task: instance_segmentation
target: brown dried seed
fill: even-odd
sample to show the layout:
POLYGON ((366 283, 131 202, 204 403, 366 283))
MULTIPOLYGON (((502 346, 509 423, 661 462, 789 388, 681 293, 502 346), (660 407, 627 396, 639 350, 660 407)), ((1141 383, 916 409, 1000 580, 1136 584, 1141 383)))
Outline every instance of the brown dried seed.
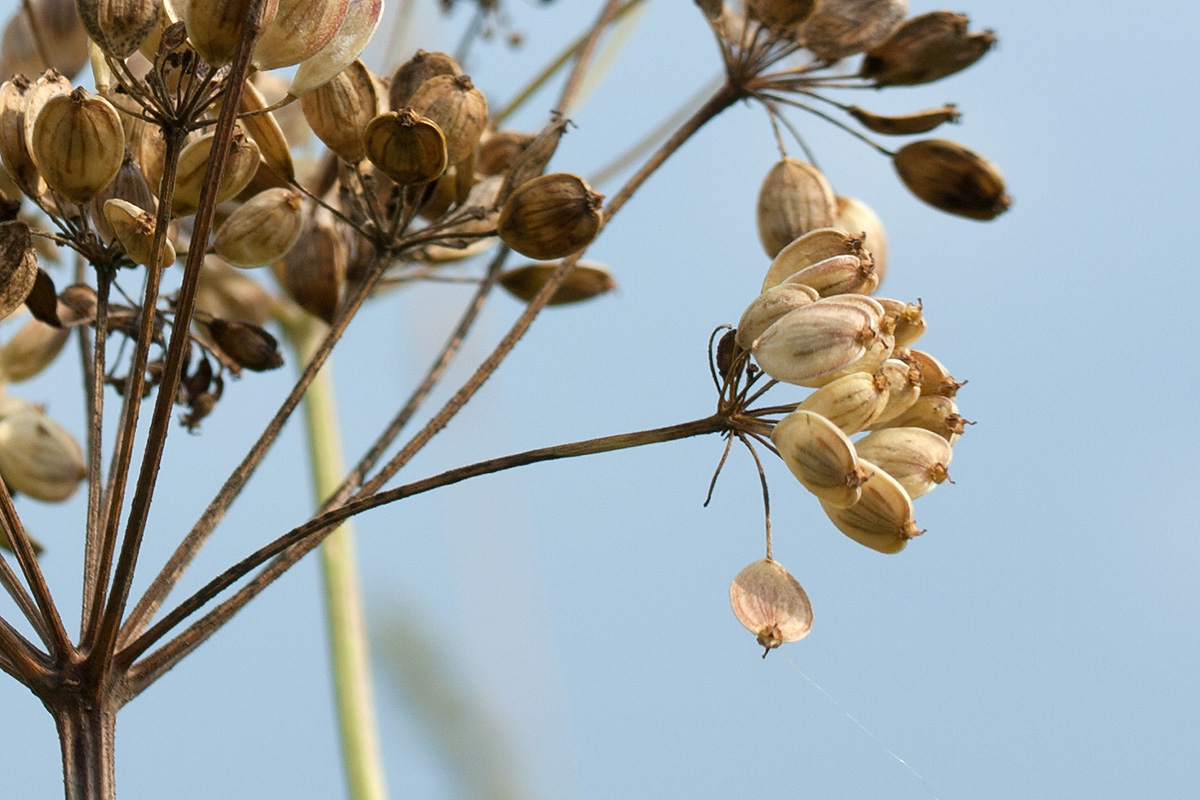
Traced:
POLYGON ((941 107, 904 115, 892 116, 878 115, 856 106, 850 106, 847 110, 856 119, 871 131, 885 135, 908 135, 926 133, 947 122, 957 122, 961 115, 954 104, 947 104, 941 107))
MULTIPOLYGON (((175 191, 172 201, 172 215, 176 217, 192 214, 197 210, 201 188, 211 155, 215 135, 211 133, 188 144, 180 154, 175 191)), ((260 162, 259 146, 239 129, 235 134, 230 145, 216 202, 221 203, 234 197, 246 187, 254 176, 260 162)))
POLYGON ((510 197, 514 189, 541 175, 551 159, 570 120, 562 117, 555 119, 544 128, 522 152, 508 171, 497 195, 497 204, 503 204, 510 197))
POLYGON ((279 0, 275 16, 265 28, 255 47, 253 63, 258 70, 268 70, 297 64, 317 53, 331 40, 341 25, 347 13, 349 0, 279 0))
POLYGON ((218 257, 210 255, 205 257, 197 290, 196 307, 214 316, 229 320, 236 320, 262 325, 271 318, 276 301, 263 287, 244 272, 228 265, 218 257))
MULTIPOLYGON (((73 0, 36 0, 25 7, 32 9, 35 25, 50 61, 49 66, 69 78, 74 77, 88 62, 88 49, 89 39, 79 19, 73 0)), ((10 17, 0 41, 0 76, 31 75, 37 74, 47 66, 38 47, 38 39, 26 13, 17 12, 10 17)))
POLYGON ((398 110, 410 105, 409 101, 418 88, 429 79, 439 75, 457 76, 462 74, 459 65, 450 55, 442 52, 427 52, 419 49, 410 59, 399 66, 391 78, 388 97, 390 110, 398 110))
POLYGON ((476 158, 476 172, 486 176, 502 174, 509 170, 528 146, 537 138, 537 134, 526 134, 514 131, 486 131, 480 142, 476 158))
POLYGON ((273 263, 284 256, 298 240, 302 229, 302 197, 297 192, 283 188, 271 188, 257 194, 237 208, 220 226, 214 238, 213 251, 230 264, 245 268, 262 266, 273 263))
POLYGON ((449 164, 459 164, 473 152, 487 124, 488 106, 485 97, 472 83, 468 76, 438 75, 424 82, 413 94, 408 104, 413 110, 436 123, 445 137, 449 164))
POLYGON ((409 107, 400 111, 379 115, 368 124, 363 137, 367 156, 373 164, 399 185, 423 184, 437 179, 445 170, 448 164, 446 141, 441 130, 433 120, 422 116, 409 107))
POLYGON ((215 344, 231 359, 241 367, 254 371, 265 371, 275 369, 283 365, 283 361, 276 339, 261 327, 244 322, 223 320, 219 318, 213 318, 206 325, 215 344))
POLYGON ((868 474, 860 470, 854 445, 842 430, 829 420, 817 413, 798 408, 786 416, 775 427, 770 436, 782 459, 799 482, 823 502, 839 508, 849 507, 858 502, 860 495, 859 488, 868 474))
MULTIPOLYGON (((558 305, 588 300, 615 289, 616 284, 610 271, 601 265, 593 263, 578 262, 548 301, 548 305, 558 305)), ((528 302, 533 299, 557 267, 558 263, 537 263, 522 266, 502 272, 498 279, 501 286, 518 299, 528 302)))
POLYGON ((289 143, 273 112, 260 113, 269 105, 251 80, 245 84, 238 110, 245 115, 240 119, 248 134, 258 146, 264 163, 279 177, 290 180, 295 178, 295 171, 289 143))
POLYGON ((798 30, 797 39, 820 58, 832 61, 870 49, 886 39, 902 21, 907 11, 908 0, 821 0, 817 9, 798 30))
POLYGON ((749 0, 747 7, 748 16, 768 27, 780 29, 790 28, 802 22, 812 15, 817 5, 817 0, 749 0))
MULTIPOLYGON (((183 17, 192 46, 208 64, 214 67, 220 67, 230 63, 235 52, 241 30, 249 9, 249 0, 186 0, 183 9, 183 17)), ((263 13, 262 25, 266 25, 276 16, 279 0, 268 0, 263 13)))
POLYGON ((729 591, 731 607, 738 621, 756 636, 758 643, 766 649, 763 655, 783 643, 800 640, 809 633, 813 619, 812 608, 806 592, 782 565, 770 559, 761 559, 742 569, 732 582, 729 591))
POLYGON ((114 179, 121 167, 125 153, 123 129, 115 108, 103 98, 91 96, 81 87, 66 95, 56 95, 48 100, 39 113, 34 127, 32 152, 42 175, 51 189, 77 204, 87 202, 114 179))
POLYGON ((104 53, 113 58, 122 59, 134 53, 142 42, 150 33, 158 20, 163 0, 77 0, 76 6, 82 23, 91 38, 104 53))
POLYGON ((338 307, 346 274, 346 259, 345 244, 332 227, 325 224, 318 224, 304 232, 282 261, 273 266, 277 278, 289 296, 306 311, 328 323, 332 322, 338 307))
POLYGON ((305 117, 312 130, 325 145, 342 159, 353 165, 366 157, 364 134, 367 125, 379 114, 380 104, 375 79, 362 61, 355 61, 331 80, 303 96, 300 102, 305 117))
POLYGON ((821 172, 810 164, 790 158, 784 158, 773 166, 764 180, 758 196, 756 220, 760 241, 768 256, 773 258, 795 239, 815 229, 832 226, 836 213, 835 196, 830 185, 821 172))
POLYGON ((29 147, 26 135, 25 115, 27 100, 32 88, 27 79, 20 74, 0 85, 0 158, 10 177, 25 194, 35 200, 45 193, 47 187, 38 170, 29 147))
POLYGON ((9 316, 24 302, 34 287, 38 272, 37 256, 33 245, 29 227, 23 220, 11 220, 0 224, 0 320, 9 316))
POLYGON ((859 459, 859 465, 869 475, 861 486, 861 498, 852 507, 840 508, 822 500, 822 506, 829 518, 839 530, 858 543, 886 554, 894 554, 904 549, 910 539, 922 533, 914 521, 911 499, 897 480, 866 459, 859 459))
MULTIPOLYGON (((103 215, 117 239, 131 260, 138 264, 150 265, 153 254, 153 243, 155 232, 155 216, 148 211, 123 199, 114 198, 104 202, 103 215)), ((164 239, 162 256, 157 266, 161 268, 174 262, 176 253, 170 239, 164 239)))
POLYGON ((497 222, 497 233, 504 242, 521 254, 540 260, 550 260, 567 256, 586 246, 599 232, 603 219, 600 207, 604 196, 593 191, 581 177, 567 173, 553 173, 529 181, 516 189, 504 205, 497 222))
POLYGON ((290 96, 299 97, 327 82, 360 56, 374 33, 383 11, 383 0, 350 0, 344 19, 335 34, 324 47, 301 63, 288 90, 290 96))
MULTIPOLYGON (((55 327, 37 319, 29 319, 0 350, 0 379, 11 382, 20 382, 38 375, 56 358, 69 337, 71 329, 65 326, 55 327)), ((60 302, 57 306, 59 318, 67 322, 76 319, 73 310, 67 305, 60 302)))
POLYGON ((955 380, 950 372, 941 362, 928 352, 913 348, 907 348, 897 356, 902 360, 918 369, 920 373, 921 396, 940 395, 953 398, 963 383, 955 380))
POLYGON ((991 220, 1009 208, 1011 200, 1005 192, 1004 180, 997 166, 986 158, 954 142, 937 139, 931 139, 914 142, 902 148, 894 155, 893 164, 907 188, 921 200, 942 211, 977 220, 991 220))
POLYGON ((992 31, 968 34, 968 17, 948 11, 935 11, 914 17, 906 21, 885 41, 866 54, 860 72, 863 77, 874 80, 878 86, 895 85, 912 85, 932 82, 965 69, 980 59, 996 41, 992 31))

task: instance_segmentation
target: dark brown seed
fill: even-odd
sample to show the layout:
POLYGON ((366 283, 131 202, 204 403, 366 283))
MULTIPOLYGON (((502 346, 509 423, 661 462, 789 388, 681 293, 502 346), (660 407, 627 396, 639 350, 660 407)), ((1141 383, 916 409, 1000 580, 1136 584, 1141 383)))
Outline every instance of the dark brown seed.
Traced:
POLYGON ((237 321, 227 321, 215 318, 206 324, 214 342, 227 356, 241 367, 254 371, 265 371, 275 369, 283 365, 283 361, 276 339, 264 329, 248 323, 237 321))
POLYGON ((565 173, 556 173, 535 178, 516 189, 503 207, 497 225, 497 233, 504 242, 521 254, 540 260, 550 260, 567 256, 586 246, 598 233, 602 224, 601 203, 604 195, 594 192, 581 177, 565 173))
POLYGON ((930 139, 910 143, 894 155, 894 164, 903 182, 919 199, 942 211, 977 220, 991 220, 1009 208, 1011 200, 1005 192, 1004 180, 998 168, 991 161, 956 143, 946 140, 930 139))

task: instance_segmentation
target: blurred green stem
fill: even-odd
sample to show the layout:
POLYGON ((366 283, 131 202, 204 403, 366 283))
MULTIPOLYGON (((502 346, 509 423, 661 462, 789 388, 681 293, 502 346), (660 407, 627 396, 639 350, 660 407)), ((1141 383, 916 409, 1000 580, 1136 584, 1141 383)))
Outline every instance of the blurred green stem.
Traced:
MULTIPOLYGON (((353 800, 385 800, 387 794, 374 713, 367 635, 351 524, 343 523, 321 546, 321 559, 339 728, 349 797, 353 800)), ((345 470, 336 412, 331 366, 328 362, 317 374, 303 400, 313 482, 318 504, 337 489, 345 470)), ((298 314, 285 322, 284 327, 299 364, 306 363, 322 339, 324 326, 312 316, 298 314)))

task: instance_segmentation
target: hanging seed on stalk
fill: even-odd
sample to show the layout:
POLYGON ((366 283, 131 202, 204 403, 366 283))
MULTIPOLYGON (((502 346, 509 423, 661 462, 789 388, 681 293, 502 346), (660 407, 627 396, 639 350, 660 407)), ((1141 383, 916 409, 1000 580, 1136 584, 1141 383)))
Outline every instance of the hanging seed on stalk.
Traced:
POLYGON ((821 415, 807 410, 797 409, 782 419, 774 428, 771 437, 782 459, 799 482, 823 502, 842 509, 858 502, 860 495, 860 487, 869 473, 860 468, 854 445, 842 430, 821 415))
POLYGON ((288 96, 299 97, 327 82, 359 57, 377 28, 383 9, 383 0, 350 0, 344 19, 331 40, 318 52, 301 62, 288 89, 288 96))
POLYGON ((862 239, 863 246, 869 251, 874 263, 874 275, 881 281, 886 274, 888 255, 887 238, 880 218, 867 204, 853 197, 836 196, 836 214, 833 227, 849 233, 862 239))
POLYGON ((111 244, 115 238, 115 234, 108 222, 103 210, 105 202, 111 199, 122 199, 141 209, 156 209, 156 199, 139 167, 126 149, 121 168, 112 182, 89 202, 93 227, 103 243, 111 244))
POLYGON ((338 307, 346 275, 346 259, 345 244, 332 227, 325 224, 317 224, 302 233, 296 244, 290 249, 284 259, 273 266, 277 279, 290 297, 305 310, 327 323, 332 323, 338 307))
POLYGON ((487 124, 488 108, 484 94, 474 87, 468 76, 438 75, 424 82, 413 94, 408 104, 413 110, 436 123, 445 137, 448 162, 457 165, 473 152, 487 124))
POLYGON ((954 399, 938 395, 921 396, 906 410, 892 418, 882 421, 878 420, 871 426, 872 430, 901 427, 916 427, 932 431, 953 445, 964 431, 967 424, 975 424, 968 421, 959 414, 954 399))
POLYGON ((0 320, 9 316, 24 302, 32 290, 37 279, 38 267, 36 252, 33 245, 29 227, 23 220, 11 220, 0 224, 0 320))
MULTIPOLYGON (((9 382, 20 382, 38 375, 57 357, 72 331, 66 326, 55 327, 37 319, 29 319, 0 350, 0 377, 9 382)), ((76 318, 70 307, 60 302, 56 305, 59 319, 70 322, 76 318)))
POLYGON ((747 14, 751 18, 770 28, 785 29, 793 27, 811 16, 818 4, 816 0, 749 0, 747 7, 747 14))
POLYGON ((834 61, 872 48, 886 39, 901 23, 907 11, 908 0, 821 0, 817 9, 797 31, 797 40, 819 57, 827 61, 834 61))
POLYGON ((803 401, 797 408, 821 415, 848 435, 862 430, 872 423, 886 406, 889 392, 888 379, 877 373, 856 372, 846 375, 819 388, 803 401))
POLYGON ((56 95, 48 100, 39 113, 34 127, 32 153, 48 186, 75 204, 85 203, 107 186, 116 176, 121 167, 125 153, 123 129, 115 108, 103 98, 91 96, 81 87, 66 95, 56 95))
POLYGON ((241 367, 254 371, 268 371, 282 366, 283 362, 276 339, 261 327, 243 322, 213 318, 206 325, 213 340, 222 352, 241 367))
POLYGON ((822 507, 835 526, 848 537, 865 546, 886 554, 894 554, 904 549, 910 539, 921 534, 914 520, 912 501, 898 481, 867 459, 859 458, 859 464, 869 477, 862 483, 860 501, 849 507, 841 507, 822 501, 822 507))
POLYGON ((802 235, 780 251, 774 258, 763 281, 763 290, 783 283, 793 275, 812 265, 833 257, 845 255, 857 256, 864 264, 873 264, 873 256, 865 249, 862 237, 836 228, 827 227, 814 230, 802 235))
POLYGON ((866 354, 868 346, 878 335, 873 319, 867 311, 850 305, 833 303, 824 298, 789 312, 768 328, 753 344, 752 352, 759 366, 774 379, 803 386, 818 387, 834 379, 836 373, 856 362, 866 354))
POLYGON ((409 60, 400 65, 392 76, 390 81, 388 98, 390 110, 398 110, 410 105, 410 100, 419 87, 431 78, 441 75, 455 77, 462 74, 459 65, 450 55, 442 52, 427 52, 423 50, 418 50, 409 60))
POLYGON ((220 226, 214 238, 213 249, 216 254, 232 265, 245 268, 262 266, 273 263, 284 256, 298 240, 302 229, 302 198, 297 192, 283 188, 271 188, 257 194, 237 208, 220 226))
MULTIPOLYGON (((172 201, 172 216, 179 217, 194 213, 198 208, 201 189, 211 156, 215 134, 210 133, 188 144, 180 154, 175 191, 172 201)), ((243 190, 254 176, 260 161, 260 153, 257 144, 237 129, 230 144, 216 201, 218 205, 234 197, 243 190)))
POLYGON ((376 166, 399 185, 423 184, 437 179, 445 170, 448 164, 446 141, 441 130, 434 121, 417 113, 409 107, 400 111, 379 115, 368 124, 363 136, 367 157, 376 166))
POLYGON ((768 256, 772 258, 797 238, 815 229, 832 226, 836 212, 835 198, 832 188, 822 173, 810 164, 790 158, 784 158, 773 166, 764 180, 758 196, 756 220, 760 241, 768 256))
POLYGON ((268 70, 297 64, 314 55, 328 44, 342 24, 348 9, 348 0, 279 0, 275 16, 265 27, 255 47, 253 61, 255 69, 268 70))
POLYGON ((154 27, 158 19, 163 0, 77 0, 76 5, 80 20, 91 38, 107 56, 121 60, 135 52, 154 27))
MULTIPOLYGON (((132 203, 118 198, 114 198, 104 202, 103 215, 125 252, 134 263, 148 266, 151 262, 153 254, 153 243, 155 232, 155 219, 154 215, 132 203)), ((177 255, 169 238, 164 238, 163 250, 159 265, 160 269, 173 263, 177 255)))
MULTIPOLYGON (((232 61, 250 6, 249 0, 186 0, 183 9, 183 19, 192 45, 206 63, 215 68, 223 67, 232 61)), ((274 18, 278 10, 279 0, 267 0, 263 9, 260 25, 266 27, 274 18)))
POLYGON ((11 178, 25 194, 36 201, 46 190, 46 185, 39 172, 29 147, 26 135, 25 114, 28 98, 32 88, 27 79, 20 74, 0 85, 0 159, 11 178))
POLYGON ((347 163, 356 164, 366 157, 364 134, 368 124, 380 113, 379 95, 374 77, 361 61, 355 61, 331 80, 303 96, 300 101, 305 118, 314 133, 332 151, 347 163))
POLYGON ((603 195, 593 191, 581 177, 567 173, 554 173, 536 178, 517 188, 504 205, 497 223, 497 233, 503 241, 519 253, 538 260, 551 260, 567 256, 586 246, 598 234, 603 221, 601 206, 603 195))
POLYGON ((892 116, 878 115, 856 106, 851 106, 846 110, 858 121, 871 131, 885 135, 910 135, 928 132, 947 122, 957 122, 961 115, 954 104, 948 104, 938 108, 902 115, 892 116))
POLYGON ((11 489, 45 502, 60 502, 70 497, 86 474, 79 445, 65 428, 36 409, 29 409, 12 414, 0 422, 0 476, 11 489))
POLYGON ((744 350, 750 350, 756 340, 772 325, 792 310, 816 302, 819 296, 815 289, 805 285, 785 283, 765 290, 749 304, 738 323, 735 333, 735 342, 744 350))
POLYGON ((860 72, 862 77, 874 80, 877 86, 922 84, 938 80, 969 67, 981 58, 995 42, 995 35, 990 31, 968 34, 968 17, 949 11, 935 11, 914 17, 906 21, 885 41, 866 54, 860 72))
POLYGON ((893 163, 901 179, 909 190, 921 200, 938 209, 956 215, 979 220, 991 220, 1009 208, 1011 200, 1005 192, 1004 180, 998 168, 991 161, 952 141, 935 139, 914 142, 900 149, 894 156, 893 163))
MULTIPOLYGON (((548 301, 548 305, 560 305, 588 300, 615 289, 616 284, 610 271, 599 264, 579 262, 572 268, 567 277, 548 301)), ((558 263, 535 263, 503 271, 498 278, 500 285, 515 297, 526 302, 530 302, 558 267, 558 263)))
POLYGON ((913 500, 933 490, 937 485, 949 479, 947 468, 952 458, 952 447, 946 439, 926 429, 913 427, 899 427, 880 430, 867 435, 855 443, 858 456, 876 465, 897 480, 913 500))
POLYGON ((70 309, 68 317, 78 320, 90 321, 96 318, 97 297, 94 289, 86 284, 74 284, 63 289, 59 296, 59 302, 70 309))
POLYGON ((745 628, 755 635, 759 644, 765 648, 764 654, 786 642, 798 641, 808 634, 813 620, 812 608, 806 592, 782 565, 770 559, 762 559, 752 563, 740 571, 731 583, 729 592, 730 602, 734 615, 745 628))

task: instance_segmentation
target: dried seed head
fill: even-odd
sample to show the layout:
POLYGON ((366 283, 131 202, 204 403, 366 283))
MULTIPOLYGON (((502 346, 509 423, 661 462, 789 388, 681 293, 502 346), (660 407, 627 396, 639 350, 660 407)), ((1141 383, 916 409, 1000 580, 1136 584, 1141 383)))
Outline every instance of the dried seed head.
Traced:
POLYGON ((70 497, 86 474, 79 445, 67 430, 37 409, 28 409, 15 413, 0 421, 0 476, 11 489, 45 502, 60 502, 70 497))
POLYGON ((907 11, 908 0, 821 0, 816 11, 798 30, 797 39, 823 60, 832 61, 870 49, 886 39, 902 21, 907 11))
POLYGON ((997 166, 985 158, 955 142, 937 139, 930 139, 914 142, 900 149, 894 156, 894 165, 906 187, 921 200, 942 211, 978 220, 991 220, 1008 209, 1012 201, 1005 192, 1004 180, 997 166))
POLYGON ((450 55, 442 52, 427 52, 419 49, 410 59, 399 66, 391 78, 388 97, 390 110, 398 110, 410 105, 409 101, 418 88, 429 79, 439 75, 458 76, 462 74, 459 65, 450 55))
POLYGON ((818 389, 801 403, 797 408, 816 413, 827 419, 848 435, 862 430, 872 423, 886 406, 889 394, 889 382, 883 375, 856 371, 833 381, 818 389))
POLYGON ((867 474, 860 469, 854 445, 842 430, 829 420, 815 412, 797 409, 782 419, 774 428, 771 437, 782 459, 799 482, 823 502, 841 508, 852 506, 859 500, 860 488, 867 474))
POLYGON ((817 0, 750 0, 747 4, 747 13, 749 17, 760 22, 767 27, 779 29, 791 28, 807 19, 814 11, 818 4, 817 0))
MULTIPOLYGON (((55 327, 36 319, 29 319, 0 350, 0 377, 7 382, 20 382, 33 377, 42 372, 56 358, 69 337, 70 328, 63 326, 55 327)), ((59 302, 57 308, 58 317, 65 322, 76 318, 70 306, 59 302)))
POLYGON ((271 264, 284 256, 298 240, 302 227, 302 198, 297 192, 282 188, 271 188, 257 194, 237 208, 221 225, 214 238, 213 248, 215 253, 232 265, 247 268, 271 264))
MULTIPOLYGON (((155 218, 153 214, 123 199, 114 198, 105 202, 103 209, 104 217, 128 256, 136 264, 149 265, 152 261, 155 230, 155 218)), ((174 262, 176 253, 169 238, 164 238, 162 257, 157 265, 161 268, 174 262)))
POLYGON ((868 460, 896 479, 912 499, 922 496, 949 478, 947 469, 952 457, 952 447, 946 439, 931 431, 915 427, 899 427, 880 430, 861 438, 855 445, 860 457, 868 460))
MULTIPOLYGON (((581 262, 574 266, 547 303, 551 305, 558 305, 588 300, 615 289, 616 284, 610 271, 600 264, 581 262)), ((537 263, 522 266, 502 272, 498 279, 501 286, 518 299, 528 302, 533 299, 557 267, 558 263, 537 263)))
POLYGON ((549 260, 565 257, 579 250, 591 242, 599 232, 603 219, 600 207, 604 196, 593 191, 583 178, 567 173, 553 173, 536 178, 517 188, 505 203, 497 223, 497 232, 501 239, 514 250, 531 258, 549 260))
POLYGON ((202 268, 197 291, 196 308, 216 317, 228 320, 236 320, 262 325, 271 318, 276 301, 261 285, 243 272, 232 267, 216 256, 206 256, 202 268))
POLYGON ((867 459, 859 459, 859 465, 869 475, 861 486, 861 496, 858 502, 848 507, 841 507, 822 501, 822 506, 829 518, 840 531, 860 544, 886 554, 894 554, 904 549, 910 539, 922 533, 914 521, 912 501, 898 481, 867 459))
POLYGON ((469 77, 463 76, 438 75, 424 82, 413 94, 408 104, 413 110, 436 123, 445 137, 448 160, 450 164, 459 164, 473 152, 487 124, 488 108, 484 94, 474 87, 469 77))
POLYGON ((882 421, 878 420, 871 426, 872 430, 901 427, 915 427, 929 430, 946 439, 952 446, 964 431, 967 424, 975 424, 968 421, 959 414, 957 405, 953 399, 939 395, 920 396, 912 405, 896 416, 882 421))
POLYGON ((793 275, 808 267, 834 257, 846 255, 854 256, 867 266, 873 265, 873 256, 865 249, 862 234, 852 234, 840 229, 827 227, 811 231, 793 241, 776 255, 764 278, 763 289, 782 284, 793 275))
POLYGON ((875 81, 877 85, 912 85, 932 82, 965 69, 980 59, 996 41, 991 30, 969 35, 967 16, 948 11, 935 11, 911 18, 898 27, 889 38, 866 54, 860 72, 861 76, 875 81))
POLYGON ((772 325, 786 314, 795 309, 815 302, 819 297, 817 291, 803 284, 783 284, 764 290, 747 308, 736 326, 735 341, 743 350, 750 350, 756 340, 772 325))
POLYGON ((804 589, 779 563, 769 559, 761 559, 742 569, 730 584, 730 603, 735 616, 742 625, 755 635, 759 644, 766 648, 765 653, 783 643, 800 640, 809 633, 813 619, 812 608, 804 589))
POLYGON ((947 122, 957 122, 961 115, 954 104, 947 104, 941 107, 904 115, 892 116, 878 115, 856 106, 850 106, 847 110, 857 120, 871 131, 885 135, 910 135, 928 132, 947 122))
POLYGON ((784 382, 805 386, 818 387, 836 378, 836 373, 855 363, 867 353, 867 347, 878 335, 872 315, 863 309, 823 299, 789 312, 772 325, 753 343, 752 352, 760 367, 771 377, 784 382))
POLYGON ((866 203, 853 197, 839 196, 836 199, 836 216, 832 226, 862 239, 863 246, 868 249, 874 263, 874 274, 881 281, 886 274, 888 258, 887 238, 880 218, 866 203))
POLYGON ((283 361, 276 339, 261 327, 246 322, 222 320, 214 317, 206 326, 215 343, 230 359, 243 368, 255 371, 265 371, 275 369, 283 365, 283 361))
POLYGON ((301 63, 288 90, 290 96, 299 97, 327 82, 358 58, 367 45, 379 22, 383 9, 383 0, 350 0, 344 19, 331 40, 318 52, 301 63))
POLYGON ((380 104, 376 81, 362 61, 355 61, 331 80, 303 96, 300 102, 306 119, 313 132, 330 150, 349 163, 358 163, 366 156, 364 133, 369 123, 379 114, 380 104))
POLYGON ((9 316, 26 300, 33 288, 37 278, 38 270, 37 256, 33 245, 29 227, 23 220, 11 220, 0 223, 0 320, 9 316))
POLYGON ((116 176, 122 165, 125 151, 123 129, 115 108, 103 98, 91 96, 81 87, 66 95, 57 95, 49 99, 39 113, 34 127, 32 152, 44 179, 51 188, 72 202, 80 204, 89 200, 107 186, 116 176))
POLYGON ((810 164, 790 158, 785 158, 775 164, 768 173, 760 189, 757 205, 757 226, 761 243, 768 256, 772 258, 797 238, 815 229, 832 226, 836 213, 835 196, 830 185, 821 172, 810 164))
MULTIPOLYGON (((202 185, 212 152, 214 134, 210 133, 188 144, 180 154, 175 191, 172 201, 172 215, 176 217, 192 214, 197 210, 202 185)), ((260 162, 259 146, 239 129, 235 134, 230 145, 216 202, 221 203, 234 197, 246 187, 254 176, 260 162)))
POLYGON ((438 179, 448 165, 446 141, 441 130, 434 121, 417 113, 409 107, 397 112, 391 112, 378 116, 368 124, 363 137, 368 159, 399 185, 422 184, 438 179))
POLYGON ((158 20, 163 0, 77 0, 76 5, 80 20, 91 38, 104 53, 113 58, 122 59, 134 53, 142 42, 150 33, 158 20))
POLYGON ((328 323, 332 322, 338 307, 346 274, 346 257, 345 244, 332 227, 325 224, 317 224, 303 233, 281 262, 277 262, 273 268, 277 278, 289 297, 308 312, 328 323))
POLYGON ((268 70, 297 64, 314 55, 328 44, 340 27, 347 13, 349 0, 279 0, 275 16, 265 27, 255 47, 253 63, 258 70, 268 70))

